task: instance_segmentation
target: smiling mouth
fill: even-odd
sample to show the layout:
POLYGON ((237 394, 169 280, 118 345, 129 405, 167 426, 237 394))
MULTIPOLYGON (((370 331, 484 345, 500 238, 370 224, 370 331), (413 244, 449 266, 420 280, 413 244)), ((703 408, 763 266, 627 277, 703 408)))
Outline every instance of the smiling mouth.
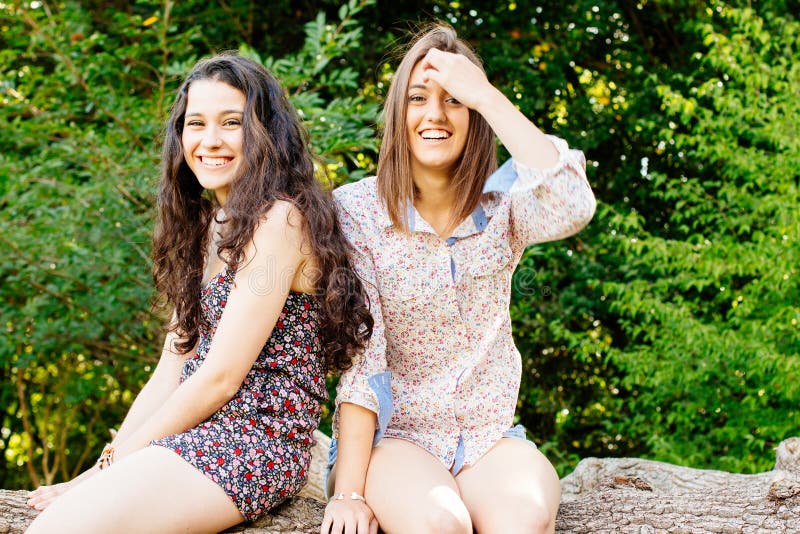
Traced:
POLYGON ((421 137, 426 140, 444 140, 449 138, 452 134, 446 130, 436 129, 427 129, 419 133, 421 137))
POLYGON ((230 162, 234 158, 224 157, 218 157, 200 156, 199 159, 202 164, 206 166, 213 167, 219 167, 224 165, 230 162))

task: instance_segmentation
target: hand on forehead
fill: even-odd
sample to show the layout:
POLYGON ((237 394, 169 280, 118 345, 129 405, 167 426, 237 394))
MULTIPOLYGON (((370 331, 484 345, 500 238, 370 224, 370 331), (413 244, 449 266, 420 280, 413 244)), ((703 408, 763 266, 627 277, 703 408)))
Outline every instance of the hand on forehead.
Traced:
POLYGON ((432 47, 420 61, 420 64, 424 72, 430 70, 439 70, 452 65, 450 56, 459 56, 459 54, 455 54, 450 52, 446 52, 432 47))
POLYGON ((461 54, 447 52, 433 48, 428 51, 415 68, 421 68, 422 83, 427 84, 432 82, 437 84, 448 93, 470 108, 474 108, 478 103, 478 95, 485 91, 489 85, 487 78, 482 69, 465 56, 461 54))

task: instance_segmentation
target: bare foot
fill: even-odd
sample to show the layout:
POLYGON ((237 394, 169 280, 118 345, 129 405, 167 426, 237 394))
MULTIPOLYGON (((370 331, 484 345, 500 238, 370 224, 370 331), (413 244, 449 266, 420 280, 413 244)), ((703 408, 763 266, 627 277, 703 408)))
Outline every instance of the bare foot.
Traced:
POLYGON ((46 486, 41 486, 35 490, 29 493, 27 504, 30 507, 40 511, 45 509, 48 506, 59 496, 67 491, 78 482, 76 478, 67 482, 46 486))

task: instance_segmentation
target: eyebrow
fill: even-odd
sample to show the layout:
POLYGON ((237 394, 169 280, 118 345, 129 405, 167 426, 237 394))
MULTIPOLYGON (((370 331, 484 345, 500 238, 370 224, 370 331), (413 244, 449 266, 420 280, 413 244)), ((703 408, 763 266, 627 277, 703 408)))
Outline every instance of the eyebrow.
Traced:
POLYGON ((420 89, 427 89, 427 86, 424 84, 416 83, 409 86, 409 89, 419 88, 420 89))
MULTIPOLYGON (((243 110, 225 110, 220 113, 221 115, 234 114, 244 114, 243 110)), ((194 116, 202 116, 203 114, 199 112, 190 112, 185 114, 185 117, 194 116)))

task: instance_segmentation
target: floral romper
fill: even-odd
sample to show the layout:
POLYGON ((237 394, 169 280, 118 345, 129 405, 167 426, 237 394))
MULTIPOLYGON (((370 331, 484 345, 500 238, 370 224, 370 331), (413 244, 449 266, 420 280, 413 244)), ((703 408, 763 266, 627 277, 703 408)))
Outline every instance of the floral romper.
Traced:
MULTIPOLYGON (((319 423, 321 408, 327 397, 322 347, 318 335, 318 306, 314 296, 291 291, 270 337, 234 397, 219 410, 197 426, 182 433, 155 440, 151 443, 171 449, 221 487, 231 498, 246 520, 254 520, 278 504, 299 492, 306 482, 313 441, 312 433, 319 423)), ((192 375, 203 363, 227 300, 234 277, 234 271, 225 268, 201 290, 202 318, 199 343, 195 356, 186 360, 181 375, 181 382, 192 375)))

